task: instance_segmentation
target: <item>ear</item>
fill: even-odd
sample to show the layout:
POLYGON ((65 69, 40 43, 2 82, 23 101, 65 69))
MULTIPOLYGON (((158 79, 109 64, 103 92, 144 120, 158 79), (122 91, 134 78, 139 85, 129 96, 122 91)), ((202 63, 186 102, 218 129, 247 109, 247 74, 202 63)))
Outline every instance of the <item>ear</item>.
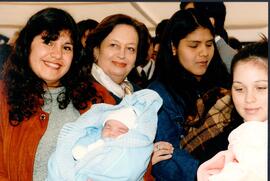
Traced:
POLYGON ((95 47, 94 50, 93 54, 94 53, 95 62, 99 61, 98 60, 99 54, 99 48, 97 47, 95 47))
POLYGON ((173 56, 176 56, 177 50, 175 46, 174 47, 173 43, 171 43, 172 52, 173 56))

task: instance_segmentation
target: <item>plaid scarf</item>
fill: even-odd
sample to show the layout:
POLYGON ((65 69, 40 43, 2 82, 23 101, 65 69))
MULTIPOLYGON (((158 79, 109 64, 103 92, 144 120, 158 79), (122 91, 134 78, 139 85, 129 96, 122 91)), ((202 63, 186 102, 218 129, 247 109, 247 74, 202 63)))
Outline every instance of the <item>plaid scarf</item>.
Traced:
POLYGON ((184 148, 186 150, 190 153, 194 150, 199 146, 204 144, 207 141, 221 133, 226 126, 231 122, 230 117, 233 106, 231 100, 230 92, 226 89, 220 88, 209 94, 209 92, 202 97, 197 100, 197 108, 198 112, 196 116, 188 116, 187 121, 189 125, 186 129, 188 133, 182 139, 180 143, 180 147, 184 148), (207 102, 211 96, 212 100, 214 95, 216 99, 213 106, 208 107, 203 104, 207 102), (206 114, 204 117, 205 112, 206 110, 206 114))

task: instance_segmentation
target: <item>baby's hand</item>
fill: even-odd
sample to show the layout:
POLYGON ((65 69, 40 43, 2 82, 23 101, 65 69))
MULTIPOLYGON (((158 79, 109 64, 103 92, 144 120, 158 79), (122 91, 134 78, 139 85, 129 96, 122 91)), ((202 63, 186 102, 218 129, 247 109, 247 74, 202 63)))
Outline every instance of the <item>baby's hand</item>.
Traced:
POLYGON ((222 151, 218 153, 213 157, 199 166, 197 173, 197 177, 198 181, 208 181, 208 178, 212 175, 219 173, 224 167, 226 163, 230 162, 234 162, 235 160, 234 154, 229 150, 225 150, 227 151, 222 151))

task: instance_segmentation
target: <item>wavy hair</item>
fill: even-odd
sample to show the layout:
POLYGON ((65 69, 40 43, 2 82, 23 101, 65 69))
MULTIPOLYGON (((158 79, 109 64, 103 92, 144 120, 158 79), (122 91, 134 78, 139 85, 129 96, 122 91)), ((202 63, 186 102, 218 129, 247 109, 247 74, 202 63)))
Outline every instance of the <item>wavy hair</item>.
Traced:
POLYGON ((195 9, 188 9, 186 10, 180 10, 175 13, 170 19, 167 25, 162 38, 159 52, 157 56, 157 65, 155 73, 160 81, 165 85, 175 98, 179 95, 183 98, 186 105, 185 110, 186 111, 185 115, 196 114, 197 109, 196 102, 199 92, 205 92, 216 87, 220 87, 229 88, 229 74, 224 63, 222 61, 219 55, 215 43, 214 46, 215 46, 214 55, 208 67, 206 73, 202 77, 200 81, 197 81, 193 75, 189 72, 180 64, 177 56, 173 56, 172 49, 172 44, 176 47, 178 47, 180 41, 186 37, 200 27, 209 29, 214 38, 215 33, 214 29, 209 19, 204 14, 199 11, 195 9))
POLYGON ((78 29, 76 23, 70 14, 63 10, 55 8, 45 8, 31 16, 17 38, 14 49, 13 49, 10 57, 4 67, 4 71, 3 71, 7 94, 9 107, 9 120, 12 125, 17 125, 25 119, 29 119, 43 104, 44 87, 47 84, 35 74, 30 67, 29 62, 29 56, 31 52, 31 44, 34 38, 44 32, 46 34, 42 37, 44 41, 53 41, 57 40, 61 31, 65 30, 69 31, 73 45, 73 58, 70 70, 60 79, 61 85, 65 87, 65 92, 59 94, 57 99, 60 109, 65 109, 72 99, 75 108, 79 108, 84 107, 85 101, 80 100, 75 96, 84 92, 86 92, 85 87, 90 87, 91 85, 86 83, 91 81, 84 77, 85 83, 79 79, 83 77, 83 72, 80 67, 83 66, 84 62, 80 61, 80 53, 81 48, 78 33, 78 29))

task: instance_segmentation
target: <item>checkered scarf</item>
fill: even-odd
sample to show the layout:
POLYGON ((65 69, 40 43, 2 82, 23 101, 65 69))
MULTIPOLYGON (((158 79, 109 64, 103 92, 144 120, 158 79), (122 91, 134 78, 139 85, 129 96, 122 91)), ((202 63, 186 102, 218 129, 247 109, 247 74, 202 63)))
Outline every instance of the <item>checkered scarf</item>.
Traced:
POLYGON ((207 93, 201 98, 197 99, 197 108, 198 112, 196 116, 188 116, 187 121, 190 124, 187 128, 187 133, 181 141, 179 145, 190 153, 194 150, 199 146, 204 144, 207 141, 221 133, 226 126, 231 122, 230 117, 233 106, 231 100, 231 96, 229 91, 225 89, 221 88, 215 91, 215 95, 207 93), (211 96, 215 96, 216 102, 211 107, 207 108, 204 104, 211 96), (206 110, 206 114, 204 117, 205 112, 206 110))

